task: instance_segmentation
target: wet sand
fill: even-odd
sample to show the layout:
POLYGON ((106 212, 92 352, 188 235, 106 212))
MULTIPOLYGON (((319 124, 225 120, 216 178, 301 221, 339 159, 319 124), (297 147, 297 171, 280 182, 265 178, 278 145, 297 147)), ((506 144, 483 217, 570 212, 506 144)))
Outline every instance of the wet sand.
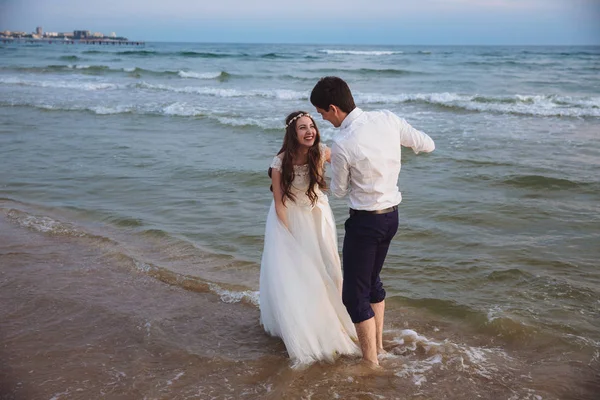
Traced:
POLYGON ((301 370, 290 369, 283 342, 264 334, 259 324, 259 308, 248 302, 225 303, 216 293, 186 289, 175 282, 166 283, 136 268, 132 260, 122 257, 118 245, 83 237, 38 232, 15 224, 3 212, 0 216, 0 311, 0 399, 254 399, 479 399, 594 399, 600 393, 598 355, 574 354, 558 349, 554 355, 547 352, 547 342, 539 346, 495 338, 484 331, 470 334, 449 318, 430 316, 390 299, 384 344, 391 355, 382 359, 383 371, 375 372, 361 366, 356 359, 339 358, 334 364, 316 364, 301 370))

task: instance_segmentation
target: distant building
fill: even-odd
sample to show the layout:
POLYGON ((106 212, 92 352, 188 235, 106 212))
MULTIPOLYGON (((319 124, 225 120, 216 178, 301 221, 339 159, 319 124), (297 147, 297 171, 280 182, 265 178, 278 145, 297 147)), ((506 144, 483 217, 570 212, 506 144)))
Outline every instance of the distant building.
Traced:
POLYGON ((74 39, 86 39, 84 38, 92 37, 91 32, 87 30, 75 30, 74 32, 73 30, 73 35, 74 39))
POLYGON ((129 42, 127 38, 118 36, 113 32, 108 36, 100 32, 92 32, 88 30, 77 30, 70 32, 44 32, 42 26, 37 26, 34 32, 30 33, 19 31, 10 31, 8 30, 0 31, 0 37, 3 41, 15 39, 17 42, 22 41, 28 43, 32 43, 27 39, 40 40, 47 40, 51 44, 56 42, 55 39, 65 39, 64 43, 101 44, 105 43, 108 44, 118 45, 122 44, 127 45, 144 45, 144 42, 129 42))

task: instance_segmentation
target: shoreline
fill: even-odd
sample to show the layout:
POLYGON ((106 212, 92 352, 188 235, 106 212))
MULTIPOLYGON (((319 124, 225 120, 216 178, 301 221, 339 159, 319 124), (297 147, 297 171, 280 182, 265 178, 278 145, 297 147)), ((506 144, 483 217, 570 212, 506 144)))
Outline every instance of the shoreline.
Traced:
POLYGON ((360 388, 373 395, 439 398, 462 398, 457 391, 494 398, 553 399, 591 399, 600 382, 594 382, 594 367, 560 369, 560 363, 529 359, 535 356, 535 348, 527 352, 517 343, 513 346, 480 333, 469 334, 460 323, 449 318, 436 318, 391 299, 384 336, 385 347, 391 353, 382 362, 385 372, 375 377, 358 366, 357 360, 342 358, 331 364, 314 364, 303 370, 292 370, 282 342, 265 334, 258 322, 259 308, 247 302, 225 303, 217 293, 191 290, 158 280, 122 260, 94 238, 37 232, 8 220, 5 209, 0 215, 0 251, 3 312, 0 332, 5 346, 1 354, 2 398, 20 399, 45 397, 58 399, 84 395, 91 397, 109 393, 114 398, 241 398, 325 398, 337 395, 346 398, 360 388), (558 367, 561 378, 550 376, 558 367))

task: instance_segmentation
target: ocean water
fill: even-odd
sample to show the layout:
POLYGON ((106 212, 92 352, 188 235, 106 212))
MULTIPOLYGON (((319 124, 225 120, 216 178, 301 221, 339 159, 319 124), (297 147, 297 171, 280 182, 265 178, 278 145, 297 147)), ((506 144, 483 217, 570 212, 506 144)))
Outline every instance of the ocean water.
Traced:
MULTIPOLYGON (((102 393, 117 398, 417 398, 593 399, 600 389, 600 47, 469 47, 150 43, 141 48, 73 45, 0 45, 0 69, 0 249, 2 312, 0 336, 8 345, 0 371, 6 380, 0 398, 94 398, 102 393), (403 194, 399 228, 381 277, 388 293, 385 340, 390 355, 381 361, 386 372, 371 376, 346 359, 300 371, 290 370, 282 343, 263 334, 258 321, 258 280, 265 220, 271 197, 266 169, 281 145, 285 116, 296 109, 314 112, 324 143, 329 144, 336 130, 318 117, 307 98, 317 79, 334 74, 348 81, 358 106, 366 110, 390 109, 436 140, 436 152, 416 156, 406 149, 399 184, 403 194)), ((347 211, 346 201, 330 198, 341 240, 347 211)))

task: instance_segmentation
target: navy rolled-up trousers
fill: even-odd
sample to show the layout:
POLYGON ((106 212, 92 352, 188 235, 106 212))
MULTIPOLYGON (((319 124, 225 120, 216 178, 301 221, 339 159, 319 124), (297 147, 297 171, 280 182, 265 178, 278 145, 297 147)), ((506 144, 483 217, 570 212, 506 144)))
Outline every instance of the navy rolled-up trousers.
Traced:
POLYGON ((390 243, 398 229, 398 211, 395 210, 385 214, 374 214, 360 213, 350 216, 345 223, 345 235, 343 245, 343 283, 342 300, 353 322, 359 323, 375 316, 371 307, 371 303, 378 303, 384 300, 386 293, 380 278, 380 273, 386 257, 390 243))

